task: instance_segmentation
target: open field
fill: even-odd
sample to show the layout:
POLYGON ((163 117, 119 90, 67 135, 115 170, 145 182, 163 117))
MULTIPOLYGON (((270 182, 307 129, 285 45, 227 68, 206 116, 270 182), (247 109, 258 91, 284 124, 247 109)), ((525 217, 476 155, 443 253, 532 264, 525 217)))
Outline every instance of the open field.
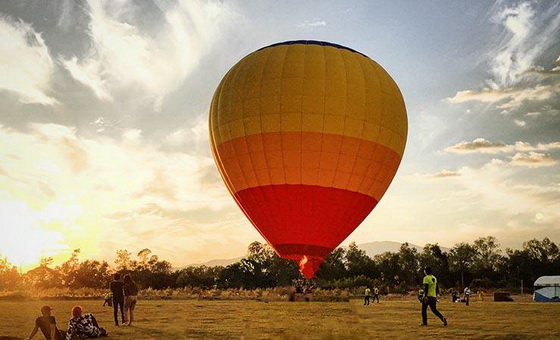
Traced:
POLYGON ((140 301, 137 310, 137 321, 133 327, 114 327, 112 320, 112 308, 101 306, 102 302, 90 300, 62 301, 0 301, 0 340, 2 336, 22 339, 28 335, 41 306, 47 304, 56 309, 54 313, 61 329, 65 328, 70 309, 78 304, 96 315, 101 325, 107 328, 111 339, 180 339, 199 338, 210 339, 243 338, 247 339, 262 338, 266 339, 275 338, 297 339, 306 338, 334 339, 398 338, 492 338, 497 339, 560 338, 560 304, 543 304, 531 302, 528 296, 511 303, 498 303, 487 301, 474 301, 469 307, 445 301, 439 304, 440 309, 450 322, 445 329, 433 314, 429 314, 429 327, 420 327, 420 303, 412 298, 388 301, 364 307, 359 299, 348 302, 320 302, 304 303, 245 301, 202 301, 190 300, 140 301))

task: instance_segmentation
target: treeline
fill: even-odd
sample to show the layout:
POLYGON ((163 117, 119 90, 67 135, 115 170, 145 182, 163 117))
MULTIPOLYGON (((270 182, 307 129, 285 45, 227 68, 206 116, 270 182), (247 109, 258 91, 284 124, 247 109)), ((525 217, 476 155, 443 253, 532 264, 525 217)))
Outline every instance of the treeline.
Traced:
MULTIPOLYGON (((423 275, 422 268, 427 265, 431 266, 442 288, 459 288, 468 285, 473 289, 498 288, 518 289, 522 279, 526 288, 532 288, 532 283, 541 275, 560 275, 560 252, 558 246, 547 238, 540 240, 534 239, 523 243, 522 249, 502 251, 495 237, 489 236, 476 239, 473 243, 459 243, 446 252, 437 244, 428 244, 419 251, 405 242, 397 252, 387 252, 371 257, 353 243, 348 247, 335 249, 324 262, 317 274, 314 284, 326 288, 348 288, 376 284, 385 292, 404 293, 412 289, 417 289, 423 275)), ((224 267, 192 266, 175 271, 169 261, 161 260, 147 248, 134 255, 126 250, 119 250, 113 267, 104 261, 79 260, 80 250, 75 250, 67 261, 52 269, 52 258, 43 259, 38 267, 22 275, 5 260, 0 260, 0 290, 12 290, 20 288, 42 288, 63 287, 74 289, 86 287, 97 288, 106 288, 113 272, 129 273, 141 287, 157 289, 191 287, 210 288, 242 288, 249 289, 291 285, 294 279, 300 278, 296 262, 281 259, 268 245, 257 242, 249 244, 247 256, 240 261, 224 267)))

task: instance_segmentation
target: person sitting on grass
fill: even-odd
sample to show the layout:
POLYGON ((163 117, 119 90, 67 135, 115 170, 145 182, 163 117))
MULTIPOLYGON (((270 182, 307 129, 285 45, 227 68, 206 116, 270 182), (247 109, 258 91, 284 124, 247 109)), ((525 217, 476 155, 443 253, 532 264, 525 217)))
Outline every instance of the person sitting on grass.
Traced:
POLYGON ((108 335, 106 329, 99 326, 96 319, 92 314, 88 313, 82 315, 82 309, 79 305, 72 308, 72 317, 69 321, 68 329, 66 335, 66 340, 70 340, 86 338, 93 338, 104 337, 108 335))
POLYGON ((41 309, 42 316, 38 317, 35 322, 35 326, 31 333, 26 339, 27 340, 33 338, 38 331, 40 329, 47 340, 63 340, 65 337, 65 332, 58 329, 56 325, 56 321, 54 316, 52 316, 52 309, 48 306, 43 306, 41 309))

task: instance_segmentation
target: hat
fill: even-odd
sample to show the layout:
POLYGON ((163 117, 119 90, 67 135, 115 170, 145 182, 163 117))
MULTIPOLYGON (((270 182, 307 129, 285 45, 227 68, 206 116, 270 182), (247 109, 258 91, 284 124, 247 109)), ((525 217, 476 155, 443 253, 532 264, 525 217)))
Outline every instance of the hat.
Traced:
POLYGON ((49 306, 46 305, 41 308, 41 312, 44 313, 45 311, 49 311, 54 309, 49 306))

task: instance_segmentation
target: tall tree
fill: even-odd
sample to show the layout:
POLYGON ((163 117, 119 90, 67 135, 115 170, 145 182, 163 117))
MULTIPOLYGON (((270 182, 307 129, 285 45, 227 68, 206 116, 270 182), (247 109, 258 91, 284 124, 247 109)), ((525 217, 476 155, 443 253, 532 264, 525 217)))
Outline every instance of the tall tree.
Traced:
POLYGON ((465 273, 469 273, 474 265, 477 255, 477 251, 474 246, 464 242, 456 244, 450 251, 449 254, 449 268, 451 271, 460 273, 460 280, 462 289, 465 285, 465 273))

